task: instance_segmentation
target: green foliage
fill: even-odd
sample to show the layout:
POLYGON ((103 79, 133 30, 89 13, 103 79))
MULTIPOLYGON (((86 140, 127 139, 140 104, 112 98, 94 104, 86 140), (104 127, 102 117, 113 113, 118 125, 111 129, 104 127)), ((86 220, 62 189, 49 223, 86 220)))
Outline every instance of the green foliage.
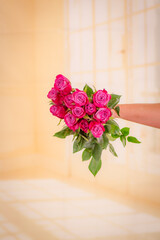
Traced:
POLYGON ((92 158, 88 167, 91 172, 95 177, 96 175, 100 169, 102 164, 101 159, 98 160, 100 161, 96 161, 92 156, 92 158))
POLYGON ((90 97, 92 96, 94 92, 93 92, 92 88, 91 88, 86 84, 83 89, 84 92, 86 92, 87 96, 90 97))
POLYGON ((96 143, 92 151, 92 155, 95 160, 98 161, 100 160, 102 152, 102 148, 100 144, 96 143))
POLYGON ((114 125, 119 127, 119 126, 115 120, 108 120, 105 125, 114 125))
POLYGON ((107 149, 108 143, 109 145, 109 140, 105 133, 102 135, 103 141, 102 148, 105 149, 107 149))
POLYGON ((60 138, 65 138, 70 135, 73 134, 73 131, 67 127, 64 128, 60 131, 55 133, 53 136, 60 138))
POLYGON ((57 126, 61 124, 59 123, 61 123, 63 119, 60 119, 57 125, 57 126))
POLYGON ((92 155, 91 151, 89 149, 85 149, 82 154, 82 161, 85 161, 90 159, 92 155))
POLYGON ((93 84, 94 92, 94 93, 98 91, 97 90, 95 86, 93 84))
POLYGON ((110 131, 111 135, 118 135, 118 138, 121 133, 120 132, 120 128, 118 126, 114 125, 112 125, 110 131))
POLYGON ((137 143, 141 143, 138 139, 132 136, 128 136, 127 138, 128 142, 137 143))
POLYGON ((88 140, 90 141, 86 141, 84 144, 84 148, 93 149, 97 140, 95 140, 97 139, 93 137, 93 134, 92 137, 88 140))
POLYGON ((111 134, 111 137, 115 139, 119 138, 121 136, 117 134, 111 134))
POLYGON ((97 138, 97 141, 99 145, 100 145, 102 149, 106 149, 109 142, 108 137, 107 138, 106 133, 102 133, 104 134, 99 138, 97 138))
POLYGON ((124 147, 126 146, 126 138, 123 134, 122 136, 121 134, 120 139, 124 147))
POLYGON ((120 116, 120 107, 118 106, 117 105, 114 109, 118 116, 120 116))
POLYGON ((49 105, 54 105, 53 101, 50 100, 49 103, 49 105))
POLYGON ((130 131, 130 128, 126 127, 125 127, 121 129, 121 133, 125 136, 128 136, 130 131))
POLYGON ((109 141, 115 141, 116 140, 115 136, 114 138, 110 135, 106 133, 106 135, 109 141))
POLYGON ((107 124, 104 125, 105 131, 105 133, 109 133, 111 128, 111 125, 107 124))
POLYGON ((109 120, 105 123, 104 127, 105 129, 105 133, 109 133, 116 134, 117 130, 119 133, 120 128, 119 130, 119 125, 113 120, 109 120))
POLYGON ((114 148, 112 144, 110 142, 109 145, 109 150, 114 156, 118 157, 117 153, 116 153, 114 148))
POLYGON ((111 94, 111 100, 109 101, 107 106, 112 109, 119 103, 121 96, 122 95, 111 94))
POLYGON ((79 136, 74 140, 73 147, 73 153, 75 153, 82 150, 84 146, 85 141, 84 138, 83 138, 80 136, 79 136))

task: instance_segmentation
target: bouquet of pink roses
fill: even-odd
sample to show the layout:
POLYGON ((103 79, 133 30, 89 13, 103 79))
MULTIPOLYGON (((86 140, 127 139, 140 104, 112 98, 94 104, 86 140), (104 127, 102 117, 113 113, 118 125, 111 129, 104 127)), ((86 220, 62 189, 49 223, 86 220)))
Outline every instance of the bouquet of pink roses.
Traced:
POLYGON ((57 75, 55 81, 54 86, 49 92, 47 96, 50 100, 51 107, 50 108, 50 112, 56 117, 60 118, 60 122, 64 119, 65 125, 62 130, 53 135, 60 138, 65 138, 70 135, 73 135, 73 153, 80 151, 83 149, 82 158, 83 161, 90 160, 89 169, 92 173, 95 176, 100 169, 102 164, 101 157, 102 151, 108 147, 110 152, 117 157, 116 152, 111 142, 119 138, 125 148, 126 144, 126 141, 136 143, 140 143, 135 137, 129 136, 129 128, 127 127, 120 129, 119 126, 115 120, 113 120, 111 109, 117 112, 118 116, 120 110, 117 105, 120 100, 120 95, 113 94, 109 94, 105 89, 101 90, 92 89, 86 84, 82 90, 72 88, 70 81, 66 77, 62 75, 57 75))

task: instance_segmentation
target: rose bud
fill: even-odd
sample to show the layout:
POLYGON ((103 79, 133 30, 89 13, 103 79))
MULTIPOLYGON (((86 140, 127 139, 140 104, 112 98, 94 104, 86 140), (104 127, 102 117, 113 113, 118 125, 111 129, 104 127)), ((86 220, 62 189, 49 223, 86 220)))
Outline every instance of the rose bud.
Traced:
POLYGON ((104 127, 101 123, 93 121, 91 123, 90 121, 89 128, 95 138, 98 138, 102 136, 104 131, 105 131, 105 128, 104 127))
POLYGON ((83 91, 81 91, 78 89, 76 89, 76 90, 73 94, 74 101, 76 105, 83 106, 87 103, 88 103, 88 98, 87 94, 83 91))
POLYGON ((101 108, 95 113, 93 117, 95 118, 93 119, 97 119, 96 120, 101 122, 102 123, 106 123, 109 119, 112 114, 110 109, 106 107, 105 108, 101 108))
POLYGON ((89 126, 88 121, 85 119, 81 119, 83 120, 80 120, 79 126, 81 130, 85 132, 86 134, 88 132, 89 126))
POLYGON ((86 114, 84 109, 83 108, 78 106, 74 106, 72 110, 72 114, 77 118, 83 118, 85 114, 86 114))
POLYGON ((85 105, 85 110, 88 115, 91 115, 97 111, 95 110, 97 110, 95 105, 93 103, 89 103, 85 105))
POLYGON ((73 94, 69 94, 64 97, 64 101, 65 105, 69 108, 72 108, 75 104, 73 98, 73 94))
POLYGON ((58 76, 57 74, 54 85, 55 89, 57 89, 62 95, 66 95, 70 93, 72 89, 70 82, 66 77, 60 74, 58 76))
POLYGON ((64 120, 66 124, 70 129, 71 126, 72 128, 75 123, 76 125, 76 119, 71 113, 67 113, 64 118, 64 120))
POLYGON ((66 115, 66 111, 65 107, 64 107, 61 105, 52 105, 50 108, 50 112, 55 116, 59 118, 64 119, 65 113, 66 115))
POLYGON ((78 122, 71 127, 69 128, 75 132, 79 127, 79 123, 78 122))
POLYGON ((99 107, 103 107, 107 105, 107 104, 111 98, 111 95, 109 94, 108 93, 104 88, 103 90, 99 90, 95 93, 93 95, 93 102, 95 105, 95 106, 99 107))

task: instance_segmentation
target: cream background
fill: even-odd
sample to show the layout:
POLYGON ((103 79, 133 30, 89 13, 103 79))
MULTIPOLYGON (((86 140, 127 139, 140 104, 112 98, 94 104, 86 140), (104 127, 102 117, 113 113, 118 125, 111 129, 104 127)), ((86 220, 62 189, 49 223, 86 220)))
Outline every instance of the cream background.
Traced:
POLYGON ((115 144, 119 158, 115 159, 106 151, 103 155, 102 169, 95 179, 88 170, 88 162, 82 163, 81 158, 81 153, 72 154, 72 143, 70 137, 65 141, 53 138, 54 132, 61 128, 56 126, 58 120, 50 115, 47 94, 52 86, 56 75, 62 73, 71 80, 73 87, 82 88, 85 83, 95 85, 97 89, 105 87, 108 91, 123 95, 121 103, 158 102, 160 97, 159 86, 160 57, 159 46, 159 32, 158 27, 160 8, 160 2, 156 1, 96 0, 65 0, 37 0, 33 1, 29 0, 0 0, 0 47, 1 57, 0 62, 1 84, 1 108, 0 129, 1 133, 0 164, 0 178, 52 177, 56 176, 74 179, 89 186, 93 186, 98 189, 102 187, 109 192, 118 193, 124 197, 128 197, 155 204, 160 204, 160 193, 159 189, 160 179, 160 149, 159 145, 160 139, 160 130, 119 120, 120 127, 127 126, 131 127, 131 133, 143 142, 139 145, 128 144, 125 151, 119 142, 115 144))
MULTIPOLYGON (((154 103, 159 102, 160 96, 160 82, 159 78, 160 66, 160 53, 158 45, 159 34, 158 27, 160 8, 159 1, 122 1, 89 0, 87 1, 82 0, 80 1, 72 1, 66 2, 68 8, 69 28, 68 46, 69 46, 68 54, 70 65, 70 78, 74 86, 82 88, 86 82, 91 85, 95 85, 97 89, 106 88, 108 92, 122 94, 121 103, 154 103)), ((158 129, 154 129, 122 120, 118 120, 121 127, 126 126, 131 127, 131 133, 143 142, 140 145, 128 144, 125 150, 122 148, 121 143, 115 143, 119 158, 115 159, 106 151, 103 155, 102 168, 99 174, 94 179, 87 170, 88 163, 82 163, 80 159, 81 154, 72 155, 70 151, 71 165, 70 174, 77 178, 89 181, 95 185, 104 186, 112 191, 123 193, 126 196, 130 196, 145 200, 160 203, 160 197, 159 187, 160 179, 160 166, 159 162, 160 156, 160 134, 158 129)), ((70 149, 71 141, 67 146, 70 149)))

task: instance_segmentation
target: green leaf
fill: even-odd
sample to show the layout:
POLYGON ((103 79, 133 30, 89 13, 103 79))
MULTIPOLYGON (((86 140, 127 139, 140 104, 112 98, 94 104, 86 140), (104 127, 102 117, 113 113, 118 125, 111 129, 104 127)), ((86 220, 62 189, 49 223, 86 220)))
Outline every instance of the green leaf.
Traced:
POLYGON ((98 145, 99 143, 102 149, 106 149, 109 141, 105 133, 103 133, 103 135, 99 138, 97 138, 98 145))
POLYGON ((95 86, 93 84, 94 92, 97 92, 97 90, 95 86))
POLYGON ((60 131, 55 133, 53 136, 60 138, 65 138, 70 135, 73 134, 73 131, 67 127, 66 127, 60 131))
POLYGON ((120 139, 124 147, 126 146, 126 136, 122 135, 121 134, 120 139))
POLYGON ((74 133, 72 141, 73 142, 77 136, 77 133, 74 133))
POLYGON ((88 136, 89 135, 80 130, 80 132, 78 134, 87 141, 89 141, 88 136))
POLYGON ((111 125, 111 127, 110 131, 111 135, 118 135, 118 137, 121 133, 120 132, 120 128, 119 127, 115 125, 111 125))
POLYGON ((107 134, 106 135, 110 142, 111 141, 115 141, 116 139, 117 138, 113 138, 111 135, 107 134))
POLYGON ((109 145, 109 150, 114 156, 118 157, 117 153, 116 153, 114 148, 112 144, 110 142, 109 145))
POLYGON ((84 148, 93 149, 95 145, 96 141, 96 140, 93 136, 92 134, 92 136, 89 140, 88 142, 87 140, 84 144, 84 148))
POLYGON ((85 141, 82 137, 78 136, 75 140, 73 144, 73 153, 75 153, 82 150, 84 146, 85 141))
POLYGON ((128 136, 129 134, 130 128, 126 127, 125 127, 121 129, 121 133, 125 136, 128 136))
POLYGON ((128 136, 127 138, 128 142, 137 143, 142 143, 138 140, 136 140, 138 139, 132 136, 128 136))
POLYGON ((118 106, 114 108, 114 109, 118 116, 120 116, 119 112, 120 114, 120 107, 118 106))
POLYGON ((111 134, 111 137, 115 139, 119 138, 121 136, 117 134, 111 134))
POLYGON ((105 125, 114 125, 119 127, 118 123, 114 120, 108 120, 105 125))
POLYGON ((93 92, 92 88, 91 88, 86 84, 83 89, 84 92, 86 92, 87 96, 90 97, 92 96, 94 92, 93 92))
POLYGON ((107 124, 109 125, 105 124, 107 125, 104 125, 105 131, 105 133, 109 133, 111 128, 111 125, 107 124))
POLYGON ((50 100, 49 105, 53 105, 55 104, 51 101, 50 100))
POLYGON ((108 119, 113 120, 115 118, 112 116, 108 119))
POLYGON ((97 139, 96 144, 98 141, 98 145, 99 143, 102 148, 103 143, 103 137, 102 136, 98 138, 97 139))
POLYGON ((112 109, 113 108, 119 103, 121 96, 122 95, 111 94, 111 99, 108 103, 108 107, 112 109))
POLYGON ((101 157, 102 151, 102 146, 101 148, 100 144, 97 143, 97 145, 96 143, 92 151, 92 155, 96 161, 99 161, 101 157))
POLYGON ((103 139, 103 143, 102 148, 105 149, 106 149, 109 143, 109 140, 105 133, 102 135, 103 139))
POLYGON ((113 136, 111 137, 118 138, 121 134, 120 129, 118 123, 117 125, 116 121, 112 120, 108 120, 104 126, 105 130, 105 133, 109 133, 113 136))
POLYGON ((100 169, 102 164, 101 159, 98 160, 100 161, 97 161, 93 158, 92 158, 88 167, 91 172, 95 177, 96 175, 100 169))
POLYGON ((89 149, 85 149, 82 154, 82 161, 85 161, 90 159, 92 155, 90 150, 89 149))

